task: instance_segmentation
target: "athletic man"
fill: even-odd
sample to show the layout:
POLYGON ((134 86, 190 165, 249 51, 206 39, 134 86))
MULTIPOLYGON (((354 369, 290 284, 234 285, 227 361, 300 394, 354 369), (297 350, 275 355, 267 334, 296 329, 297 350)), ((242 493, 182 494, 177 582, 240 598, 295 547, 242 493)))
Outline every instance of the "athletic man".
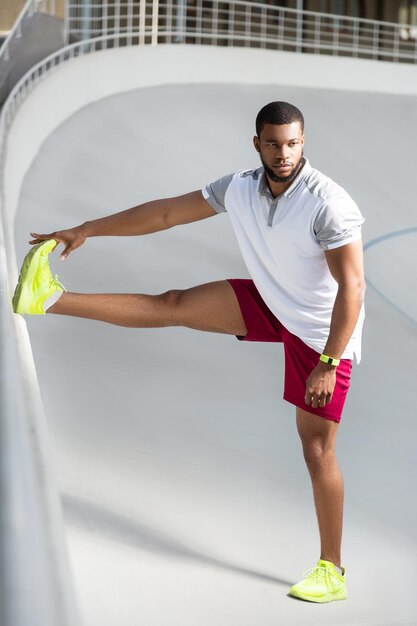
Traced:
POLYGON ((350 196, 332 180, 313 168, 303 155, 304 123, 302 112, 287 102, 272 102, 261 109, 256 120, 256 135, 252 141, 263 165, 255 169, 226 176, 197 191, 175 198, 154 201, 69 229, 46 234, 31 233, 34 246, 25 258, 13 301, 14 311, 23 314, 53 313, 89 318, 129 327, 183 326, 195 329, 236 335, 239 340, 283 342, 285 352, 285 399, 296 406, 296 419, 305 459, 311 478, 321 540, 321 554, 317 565, 297 584, 291 587, 290 594, 306 600, 322 602, 346 599, 345 569, 341 564, 341 545, 344 486, 335 454, 335 440, 349 384, 353 356, 360 360, 361 334, 364 315, 363 298, 365 288, 361 237, 362 215, 350 196), (58 243, 64 243, 63 258, 83 244, 89 236, 142 235, 213 216, 227 210, 252 280, 229 279, 205 284, 187 290, 172 290, 159 295, 68 293, 50 273, 48 255, 58 243))

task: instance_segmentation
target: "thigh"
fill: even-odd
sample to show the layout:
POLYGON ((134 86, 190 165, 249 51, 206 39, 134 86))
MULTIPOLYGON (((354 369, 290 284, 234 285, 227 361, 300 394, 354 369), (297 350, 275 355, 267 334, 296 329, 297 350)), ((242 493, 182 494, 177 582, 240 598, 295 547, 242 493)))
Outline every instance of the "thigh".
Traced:
POLYGON ((188 289, 171 291, 164 295, 171 303, 169 309, 169 325, 177 325, 204 331, 238 335, 246 335, 246 327, 235 292, 227 280, 223 280, 204 284, 188 289))
POLYGON ((297 407, 296 410, 296 421, 298 433, 304 446, 314 445, 318 445, 323 449, 334 449, 339 423, 335 421, 329 420, 297 407))

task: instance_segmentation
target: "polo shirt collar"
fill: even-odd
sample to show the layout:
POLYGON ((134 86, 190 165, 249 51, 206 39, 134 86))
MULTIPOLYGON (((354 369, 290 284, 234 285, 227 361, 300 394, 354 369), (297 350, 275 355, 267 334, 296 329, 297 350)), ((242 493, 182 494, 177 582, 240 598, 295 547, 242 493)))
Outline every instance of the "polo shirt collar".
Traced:
MULTIPOLYGON (((283 193, 281 197, 291 197, 295 190, 311 171, 312 167, 306 157, 303 157, 305 162, 304 165, 299 172, 288 189, 283 193)), ((274 200, 267 183, 266 175, 263 166, 257 171, 259 172, 258 179, 258 192, 262 195, 266 196, 270 199, 274 200)))

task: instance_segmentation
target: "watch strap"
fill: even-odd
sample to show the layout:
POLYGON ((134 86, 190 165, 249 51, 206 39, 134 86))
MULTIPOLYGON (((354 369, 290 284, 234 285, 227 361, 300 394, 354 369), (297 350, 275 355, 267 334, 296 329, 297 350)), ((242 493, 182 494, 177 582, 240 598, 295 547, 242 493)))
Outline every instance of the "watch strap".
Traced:
POLYGON ((340 364, 340 359, 333 358, 328 356, 324 354, 321 354, 320 357, 320 361, 321 361, 330 365, 332 365, 336 367, 340 364))

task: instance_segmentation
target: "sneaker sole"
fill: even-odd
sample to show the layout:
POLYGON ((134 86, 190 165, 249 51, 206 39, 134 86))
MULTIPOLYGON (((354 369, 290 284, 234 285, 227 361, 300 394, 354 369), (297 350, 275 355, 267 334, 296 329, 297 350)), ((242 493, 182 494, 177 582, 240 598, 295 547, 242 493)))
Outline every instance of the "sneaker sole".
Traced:
POLYGON ((347 599, 347 591, 348 590, 344 589, 335 594, 328 594, 322 597, 317 597, 305 595, 302 594, 298 595, 290 592, 290 595, 299 599, 311 602, 320 603, 326 603, 332 601, 343 600, 347 599))
POLYGON ((51 248, 50 253, 56 247, 57 243, 55 240, 48 240, 39 244, 35 245, 25 257, 23 262, 18 281, 12 301, 13 309, 15 313, 24 313, 25 307, 20 305, 24 302, 25 297, 30 299, 30 294, 28 288, 32 283, 38 269, 41 252, 45 247, 50 246, 52 241, 56 244, 51 248))

